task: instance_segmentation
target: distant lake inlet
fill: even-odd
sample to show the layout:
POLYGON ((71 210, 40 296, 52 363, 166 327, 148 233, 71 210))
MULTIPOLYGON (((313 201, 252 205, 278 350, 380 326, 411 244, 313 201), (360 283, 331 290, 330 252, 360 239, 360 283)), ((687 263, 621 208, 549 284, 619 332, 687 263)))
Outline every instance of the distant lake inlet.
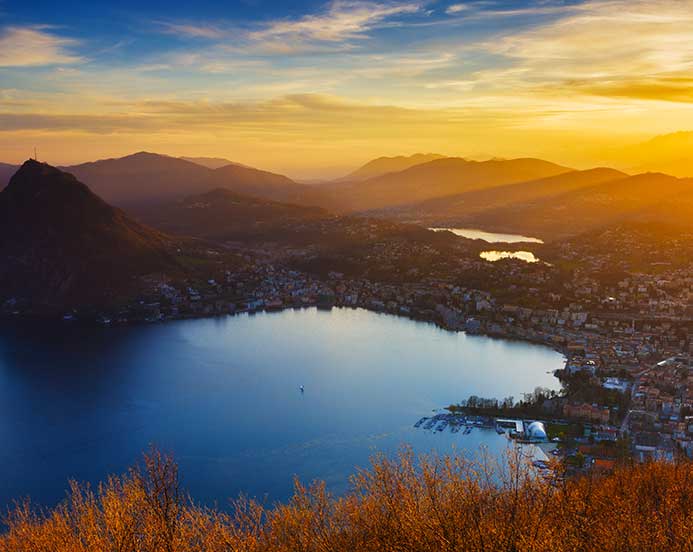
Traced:
POLYGON ((519 243, 523 242, 528 243, 545 243, 540 239, 516 234, 498 233, 488 232, 476 229, 462 228, 428 228, 434 231, 449 231, 458 236, 474 240, 479 239, 491 243, 519 243))

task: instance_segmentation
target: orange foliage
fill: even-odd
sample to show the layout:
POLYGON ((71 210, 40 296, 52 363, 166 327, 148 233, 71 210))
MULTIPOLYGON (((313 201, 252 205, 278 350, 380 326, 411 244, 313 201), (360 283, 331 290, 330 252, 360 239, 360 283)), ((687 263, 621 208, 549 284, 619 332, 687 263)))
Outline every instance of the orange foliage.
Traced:
POLYGON ((171 458, 154 451, 145 457, 144 466, 119 477, 112 477, 95 491, 73 483, 68 500, 51 511, 35 513, 27 503, 19 504, 6 520, 7 530, 0 540, 0 552, 213 552, 248 552, 515 551, 630 551, 693 550, 692 500, 693 464, 654 464, 618 468, 613 475, 547 482, 534 476, 525 464, 513 461, 500 473, 458 457, 416 459, 407 451, 396 459, 376 458, 371 469, 354 475, 352 490, 342 498, 331 497, 321 482, 307 488, 297 483, 295 494, 289 503, 268 508, 244 497, 234 502, 230 514, 202 507, 180 492, 176 466, 171 458))

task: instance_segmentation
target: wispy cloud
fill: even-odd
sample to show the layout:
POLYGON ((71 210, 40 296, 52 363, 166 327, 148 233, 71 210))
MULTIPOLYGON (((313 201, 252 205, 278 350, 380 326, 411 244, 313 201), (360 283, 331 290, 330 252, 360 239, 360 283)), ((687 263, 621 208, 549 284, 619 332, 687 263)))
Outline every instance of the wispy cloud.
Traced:
POLYGON ((75 40, 58 36, 49 32, 49 28, 44 26, 22 27, 13 26, 0 30, 0 67, 46 66, 51 65, 79 63, 83 58, 71 53, 70 49, 78 45, 75 40))
POLYGON ((314 52, 330 52, 350 50, 352 46, 349 42, 368 38, 369 32, 383 25, 391 25, 396 17, 422 13, 423 5, 417 1, 399 2, 380 2, 365 0, 332 0, 321 11, 296 18, 279 19, 243 26, 232 23, 180 22, 163 21, 156 22, 159 29, 165 33, 187 38, 206 39, 219 45, 223 44, 228 50, 234 49, 239 52, 263 54, 284 54, 314 52))
POLYGON ((216 40, 222 39, 228 36, 228 32, 214 25, 206 24, 178 23, 161 21, 157 23, 165 33, 175 35, 196 38, 200 38, 216 40))
POLYGON ((412 109, 389 105, 358 102, 327 94, 291 94, 260 101, 212 102, 208 101, 150 100, 131 102, 109 101, 108 112, 76 113, 49 113, 27 110, 20 113, 0 112, 0 133, 24 130, 37 130, 52 131, 76 129, 93 133, 175 131, 182 129, 192 132, 202 129, 216 129, 222 131, 234 128, 253 128, 262 129, 269 124, 276 125, 284 131, 294 129, 302 133, 304 128, 331 125, 336 133, 344 116, 348 116, 351 124, 370 128, 387 123, 393 129, 412 124, 440 125, 453 122, 479 120, 479 115, 472 110, 412 109))
POLYGON ((466 4, 454 4, 452 5, 451 5, 445 10, 448 15, 457 14, 465 11, 471 8, 466 4))
POLYGON ((333 0, 324 12, 316 15, 307 15, 297 20, 280 20, 271 22, 262 29, 251 33, 251 38, 261 40, 290 38, 323 41, 339 41, 364 37, 367 32, 385 20, 391 17, 419 12, 422 7, 420 3, 379 3, 355 0, 333 0))
POLYGON ((510 34, 487 42, 484 47, 490 52, 507 58, 525 85, 537 90, 560 89, 561 93, 569 92, 652 100, 691 101, 690 85, 693 72, 693 0, 663 0, 657 3, 641 0, 595 0, 571 7, 571 13, 552 22, 521 33, 510 34))

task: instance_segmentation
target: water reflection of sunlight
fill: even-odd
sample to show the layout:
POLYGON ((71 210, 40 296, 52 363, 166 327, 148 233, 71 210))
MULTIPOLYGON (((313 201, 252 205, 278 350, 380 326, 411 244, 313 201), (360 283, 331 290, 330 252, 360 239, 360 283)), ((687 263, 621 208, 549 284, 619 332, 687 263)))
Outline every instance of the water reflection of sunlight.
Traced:
POLYGON ((477 239, 485 241, 489 243, 518 243, 522 242, 535 243, 544 243, 541 239, 517 234, 513 234, 490 232, 476 229, 460 228, 441 228, 435 227, 428 229, 435 231, 449 231, 458 236, 473 240, 477 239))
POLYGON ((531 263, 539 262, 539 259, 532 252, 526 251, 500 251, 493 250, 489 251, 484 251, 480 253, 480 257, 485 260, 493 262, 503 259, 516 259, 531 263))

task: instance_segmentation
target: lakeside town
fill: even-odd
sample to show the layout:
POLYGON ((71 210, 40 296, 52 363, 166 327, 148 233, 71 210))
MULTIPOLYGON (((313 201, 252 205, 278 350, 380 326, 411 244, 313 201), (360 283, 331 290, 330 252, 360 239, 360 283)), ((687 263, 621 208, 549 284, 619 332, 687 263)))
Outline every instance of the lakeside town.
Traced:
MULTIPOLYGON (((547 440, 562 441, 561 451, 576 471, 613 468, 626 449, 630 458, 640 461, 654 458, 672 460, 679 455, 693 456, 693 369, 691 333, 693 318, 693 266, 658 266, 655 272, 622 272, 622 278, 600 278, 600 270, 609 263, 602 257, 581 256, 580 268, 565 272, 554 262, 527 263, 513 258, 491 263, 478 257, 479 245, 463 238, 441 244, 372 235, 369 246, 350 256, 351 274, 338 270, 348 256, 343 250, 334 258, 314 246, 253 245, 234 243, 195 252, 211 261, 206 279, 177 280, 161 275, 145 278, 146 291, 135 301, 110 311, 88 314, 102 325, 281 310, 288 308, 359 308, 435 323, 446 330, 528 341, 549 346, 566 356, 565 368, 556 373, 563 385, 563 393, 540 394, 529 402, 520 400, 528 421, 547 421, 547 440)), ((486 399, 484 405, 503 419, 517 411, 519 406, 486 399)), ((21 315, 21 304, 10 299, 1 306, 4 315, 21 315)), ((62 315, 65 322, 84 318, 84 313, 73 311, 62 315)), ((563 246, 562 257, 570 260, 577 253, 563 246)), ((365 223, 354 224, 363 232, 365 223)))

